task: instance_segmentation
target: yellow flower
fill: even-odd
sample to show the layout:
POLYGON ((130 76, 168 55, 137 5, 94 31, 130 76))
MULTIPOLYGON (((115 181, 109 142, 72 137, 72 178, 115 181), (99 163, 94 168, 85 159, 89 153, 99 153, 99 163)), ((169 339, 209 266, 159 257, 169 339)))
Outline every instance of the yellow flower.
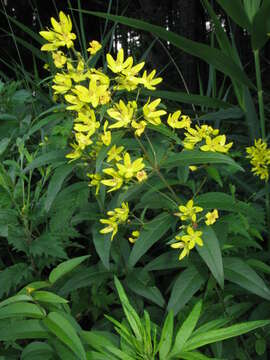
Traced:
POLYGON ((54 78, 53 81, 55 85, 54 85, 51 87, 55 90, 55 94, 64 94, 70 90, 72 86, 72 82, 68 74, 63 74, 57 73, 54 78))
POLYGON ((54 63, 57 68, 63 68, 63 67, 66 63, 67 62, 67 58, 62 51, 56 51, 58 52, 53 52, 52 55, 54 63))
POLYGON ((107 88, 109 88, 110 82, 110 78, 105 74, 101 71, 94 68, 90 68, 89 70, 88 68, 87 77, 90 79, 96 81, 97 85, 106 85, 107 88))
POLYGON ((226 142, 226 136, 224 135, 220 135, 214 138, 210 138, 208 135, 206 138, 206 144, 199 147, 203 151, 209 151, 216 152, 227 153, 231 147, 233 143, 225 144, 226 142))
POLYGON ((123 162, 125 162, 123 164, 119 163, 116 164, 117 167, 119 171, 118 170, 119 175, 125 179, 130 179, 135 176, 136 176, 137 173, 145 167, 145 165, 143 162, 143 158, 139 158, 132 162, 130 156, 128 152, 126 152, 124 156, 123 162))
POLYGON ((95 194, 98 195, 100 189, 101 181, 102 178, 100 174, 87 174, 87 175, 91 180, 89 186, 96 186, 96 190, 95 194))
POLYGON ((118 225, 121 224, 125 223, 128 219, 129 212, 129 208, 128 203, 123 203, 121 204, 121 208, 116 208, 112 211, 108 211, 107 214, 110 217, 107 219, 101 219, 100 222, 104 224, 107 224, 107 226, 101 230, 100 229, 100 233, 104 234, 112 232, 111 240, 113 240, 113 238, 116 234, 118 230, 118 225))
MULTIPOLYGON (((190 127, 186 127, 187 131, 185 134, 185 140, 184 138, 183 144, 184 148, 189 149, 187 150, 192 150, 196 144, 207 138, 211 138, 211 136, 215 136, 218 135, 219 131, 218 129, 213 129, 211 126, 205 125, 200 126, 196 125, 195 128, 190 127)), ((204 150, 207 151, 209 150, 204 150)))
POLYGON ((196 213, 202 212, 203 210, 203 208, 196 206, 194 206, 194 203, 192 199, 190 200, 189 200, 185 206, 181 205, 178 208, 180 212, 181 213, 175 213, 176 216, 180 217, 182 221, 191 220, 192 222, 196 222, 196 213))
POLYGON ((193 172, 197 170, 199 168, 197 166, 191 165, 190 167, 189 165, 189 170, 193 172))
POLYGON ((178 240, 180 240, 177 242, 170 245, 170 246, 175 249, 183 249, 179 255, 179 260, 181 260, 186 256, 188 256, 191 249, 192 249, 191 244, 187 240, 185 241, 180 241, 181 240, 181 236, 176 236, 175 239, 178 240))
POLYGON ((71 110, 80 111, 82 109, 85 104, 84 102, 80 101, 80 100, 77 96, 68 94, 65 95, 65 100, 72 105, 67 106, 67 110, 71 110))
POLYGON ((103 224, 107 224, 107 226, 101 230, 100 231, 101 234, 106 234, 112 232, 111 240, 111 242, 118 231, 118 225, 114 219, 100 219, 100 222, 103 224))
POLYGON ((83 59, 80 54, 81 53, 77 53, 78 60, 77 65, 75 68, 72 63, 68 58, 67 64, 67 68, 68 74, 74 82, 78 83, 83 81, 87 79, 88 75, 86 71, 85 70, 85 64, 83 59))
POLYGON ((119 189, 123 184, 124 180, 123 178, 115 169, 111 168, 108 168, 103 170, 103 172, 107 175, 111 176, 113 178, 111 179, 105 179, 100 182, 106 186, 111 187, 111 189, 107 192, 115 191, 119 189))
MULTIPOLYGON (((123 70, 122 69, 122 74, 128 78, 132 78, 135 77, 144 66, 145 64, 145 62, 142 62, 132 67, 132 65, 128 67, 123 70)), ((140 79, 138 79, 134 81, 138 81, 140 79)))
POLYGON ((73 88, 72 90, 78 97, 81 102, 86 103, 91 103, 94 108, 95 108, 99 105, 100 101, 100 97, 106 93, 107 91, 107 87, 106 85, 102 85, 98 86, 95 80, 91 80, 90 79, 88 88, 85 87, 81 85, 76 85, 74 90, 73 88))
POLYGON ((107 110, 108 115, 112 118, 117 121, 116 123, 109 126, 110 130, 112 128, 117 128, 126 127, 129 125, 133 118, 134 112, 136 108, 133 103, 129 101, 127 105, 126 105, 121 99, 117 105, 117 103, 111 108, 107 110))
POLYGON ((134 77, 127 77, 122 75, 115 77, 115 81, 117 82, 117 85, 114 85, 113 89, 116 90, 121 90, 134 91, 138 86, 138 85, 140 82, 139 78, 132 76, 134 77))
POLYGON ((27 286, 29 287, 26 287, 26 290, 29 295, 36 289, 32 287, 27 286))
POLYGON ((216 209, 214 209, 213 212, 209 212, 205 215, 206 219, 205 224, 208 226, 214 224, 219 217, 218 210, 216 209))
POLYGON ((268 181, 269 177, 270 154, 270 149, 267 148, 267 143, 261 139, 259 139, 254 141, 254 146, 248 147, 246 148, 247 156, 250 160, 250 162, 252 166, 252 171, 255 175, 259 176, 261 180, 263 180, 268 181))
POLYGON ((87 47, 87 51, 92 55, 95 55, 102 47, 102 46, 98 41, 94 40, 90 42, 89 43, 90 47, 88 49, 87 47))
POLYGON ((161 116, 166 114, 166 111, 162 110, 156 110, 156 108, 159 104, 161 100, 159 97, 158 99, 157 99, 150 103, 150 98, 148 101, 143 107, 143 111, 144 119, 150 123, 154 125, 160 125, 161 123, 160 115, 161 116))
POLYGON ((203 246, 203 241, 201 238, 202 232, 200 231, 193 231, 195 230, 191 227, 193 226, 188 226, 187 229, 187 234, 182 236, 181 239, 183 241, 186 243, 188 242, 189 243, 189 247, 190 249, 194 248, 196 244, 200 246, 203 246))
POLYGON ((132 57, 128 57, 124 62, 124 52, 122 47, 118 52, 117 57, 115 61, 112 56, 109 54, 106 55, 107 63, 108 63, 108 67, 111 71, 115 73, 119 73, 128 68, 132 66, 133 62, 133 58, 132 57))
POLYGON ((142 171, 137 172, 136 177, 139 182, 142 182, 146 180, 147 178, 147 174, 144 170, 140 170, 142 171))
POLYGON ((136 129, 135 131, 135 135, 139 137, 141 136, 144 131, 147 124, 145 121, 136 122, 135 120, 132 120, 131 124, 134 129, 136 129))
POLYGON ((96 121, 95 113, 92 109, 86 108, 85 109, 78 112, 78 116, 75 120, 74 130, 78 132, 87 132, 88 136, 92 136, 100 126, 100 123, 96 121))
POLYGON ((107 156, 108 154, 107 158, 107 162, 111 162, 112 160, 117 161, 119 161, 123 158, 120 155, 124 149, 124 147, 123 146, 117 147, 115 146, 117 145, 113 145, 111 149, 108 151, 107 156))
POLYGON ((138 231, 133 231, 132 234, 132 236, 128 238, 129 242, 133 244, 135 243, 140 235, 140 232, 138 231))
POLYGON ((156 73, 156 70, 154 70, 149 74, 147 76, 147 71, 144 71, 142 78, 140 80, 144 87, 150 90, 156 90, 156 85, 162 82, 163 79, 161 77, 155 78, 154 77, 156 73))
POLYGON ((203 246, 203 240, 201 239, 202 233, 201 231, 194 231, 194 229, 190 226, 188 226, 187 229, 187 234, 186 234, 182 236, 176 236, 175 239, 180 241, 177 242, 170 245, 172 248, 177 249, 183 249, 179 256, 179 260, 182 260, 184 257, 189 255, 190 251, 194 248, 196 244, 200 246, 203 246))
POLYGON ((109 146, 111 143, 111 131, 107 131, 108 123, 107 119, 104 124, 103 131, 104 129, 104 133, 105 134, 101 135, 101 139, 104 145, 109 146))
POLYGON ((77 142, 80 149, 83 150, 88 146, 92 144, 93 142, 90 138, 90 136, 88 134, 86 135, 82 133, 76 133, 75 136, 77 142))
POLYGON ((195 129, 190 127, 191 128, 187 128, 188 133, 187 131, 185 134, 185 138, 183 142, 183 145, 185 149, 192 150, 197 143, 201 141, 203 139, 199 132, 195 129))
POLYGON ((182 115, 181 117, 181 111, 179 110, 171 114, 169 114, 167 121, 168 125, 172 127, 173 128, 181 129, 190 127, 191 121, 191 120, 188 116, 182 115), (179 119, 180 116, 180 121, 179 119))
POLYGON ((118 224, 123 223, 124 223, 127 221, 129 213, 129 208, 128 203, 123 202, 121 205, 121 208, 116 208, 112 211, 108 211, 107 214, 107 215, 112 217, 117 220, 118 224))
POLYGON ((65 15, 61 10, 59 16, 60 21, 58 22, 53 18, 51 18, 51 22, 53 29, 48 31, 40 31, 39 34, 49 42, 41 47, 41 51, 54 51, 63 46, 67 46, 67 48, 73 47, 73 42, 76 38, 75 34, 71 32, 72 28, 72 23, 69 15, 65 15))
POLYGON ((81 157, 83 152, 82 151, 82 150, 79 145, 74 143, 75 144, 70 144, 70 145, 74 150, 70 153, 67 154, 66 157, 67 158, 71 159, 70 162, 74 161, 75 160, 76 160, 81 157))

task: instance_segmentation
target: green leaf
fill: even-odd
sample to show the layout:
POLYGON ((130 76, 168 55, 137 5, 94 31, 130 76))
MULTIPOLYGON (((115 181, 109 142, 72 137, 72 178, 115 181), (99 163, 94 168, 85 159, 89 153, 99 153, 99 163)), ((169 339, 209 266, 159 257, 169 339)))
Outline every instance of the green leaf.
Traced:
POLYGON ((261 136, 260 135, 259 121, 253 98, 248 88, 246 86, 244 89, 244 98, 243 96, 244 105, 243 103, 245 113, 245 117, 247 125, 249 130, 249 134, 250 140, 254 140, 261 136))
POLYGON ((159 256, 155 257, 152 261, 148 262, 144 268, 145 271, 153 271, 171 269, 182 267, 183 267, 183 261, 181 262, 179 261, 177 252, 175 251, 169 251, 164 253, 159 256))
POLYGON ((253 293, 265 299, 270 300, 270 290, 265 283, 251 267, 245 262, 242 259, 234 257, 223 258, 225 279, 226 279, 253 293))
POLYGON ((242 167, 236 163, 233 159, 226 155, 220 153, 210 152, 205 152, 197 150, 189 150, 187 151, 182 151, 182 152, 170 155, 161 165, 161 167, 166 168, 171 168, 176 167, 179 165, 183 166, 184 165, 190 166, 191 165, 204 164, 211 163, 222 164, 226 164, 231 166, 238 170, 244 171, 242 167))
POLYGON ((268 265, 264 262, 260 260, 256 259, 248 259, 246 262, 247 264, 256 270, 257 270, 269 275, 270 273, 270 266, 268 265))
POLYGON ((120 282, 117 278, 118 277, 114 276, 114 282, 121 302, 125 315, 130 326, 134 333, 137 340, 141 340, 142 338, 142 328, 143 326, 139 317, 137 313, 134 309, 130 304, 126 294, 123 287, 120 282))
POLYGON ((31 296, 22 294, 23 295, 18 295, 20 294, 13 296, 1 302, 0 303, 0 308, 4 307, 5 306, 13 303, 22 302, 26 302, 28 301, 33 302, 33 298, 31 296))
POLYGON ((62 277, 71 271, 89 257, 91 255, 85 255, 87 256, 83 256, 68 260, 60 264, 54 269, 51 272, 49 276, 49 282, 53 284, 62 277))
POLYGON ((18 303, 13 303, 3 307, 0 310, 0 319, 7 319, 15 317, 26 317, 39 318, 43 318, 46 314, 45 310, 34 304, 29 303, 25 302, 20 302, 18 303))
POLYGON ((203 233, 202 237, 204 244, 202 247, 196 246, 197 251, 204 261, 210 270, 212 274, 222 289, 224 288, 224 274, 222 256, 219 242, 214 231, 211 227, 206 227, 206 226, 202 229, 203 233))
POLYGON ((218 183, 220 187, 223 187, 222 179, 221 178, 219 172, 216 167, 212 166, 207 166, 206 169, 208 176, 218 183))
POLYGON ((181 272, 178 276, 174 284, 173 285, 172 290, 168 304, 167 309, 168 311, 173 310, 174 314, 176 315, 200 288, 205 281, 205 280, 202 276, 192 264, 187 269, 181 272))
POLYGON ((47 194, 44 207, 47 213, 50 210, 51 206, 57 195, 61 189, 63 183, 66 178, 71 172, 73 169, 73 165, 67 164, 66 164, 57 168, 54 173, 52 177, 48 186, 47 194))
POLYGON ((66 150, 54 150, 47 153, 43 154, 37 158, 32 161, 24 170, 24 172, 27 172, 36 168, 39 167, 49 164, 61 161, 64 161, 65 159, 66 150))
POLYGON ((164 307, 165 303, 165 301, 159 289, 155 286, 147 284, 144 284, 143 280, 141 279, 140 272, 136 274, 136 268, 135 271, 128 275, 126 281, 127 286, 135 293, 139 295, 144 297, 149 300, 161 307, 164 307))
POLYGON ((39 302, 51 303, 56 304, 65 304, 69 302, 65 299, 53 293, 46 291, 34 291, 32 295, 35 300, 39 302))
POLYGON ((47 317, 42 321, 50 331, 62 342, 73 351, 74 354, 79 357, 80 360, 86 360, 86 354, 83 346, 80 339, 71 323, 62 315, 56 312, 50 312, 47 317))
POLYGON ((260 8, 260 7, 262 0, 243 0, 243 4, 248 17, 250 22, 252 23, 254 17, 260 8))
POLYGON ((9 138, 3 138, 0 142, 0 155, 2 155, 5 151, 7 148, 9 144, 10 140, 9 138))
POLYGON ((245 9, 243 5, 242 0, 235 0, 231 1, 225 0, 216 0, 225 11, 227 15, 231 17, 234 21, 234 22, 240 26, 245 29, 248 29, 250 32, 251 26, 251 24, 247 15, 245 9))
POLYGON ((253 50, 258 50, 262 48, 265 44, 269 38, 269 36, 267 35, 270 31, 270 4, 269 0, 264 0, 261 7, 260 8, 256 14, 254 18, 252 23, 251 36, 252 46, 253 50))
MULTIPOLYGON (((173 45, 190 54, 200 58, 212 65, 217 69, 243 84, 255 89, 255 87, 243 71, 230 57, 219 50, 204 44, 190 40, 170 31, 167 31, 165 28, 158 26, 139 20, 122 16, 113 15, 97 12, 82 10, 84 12, 96 16, 114 21, 132 27, 143 30, 148 31, 152 34, 157 36, 164 40, 169 42, 173 45)), ((244 15, 247 17, 244 11, 244 15)))
POLYGON ((140 258, 146 253, 148 249, 160 239, 167 231, 170 228, 172 220, 170 215, 164 213, 159 215, 150 222, 145 225, 143 229, 140 233, 140 235, 132 249, 128 262, 130 267, 134 267, 140 258))
POLYGON ((194 330, 199 319, 202 307, 202 301, 199 301, 193 308, 191 312, 188 316, 187 318, 179 329, 176 335, 174 345, 170 354, 171 357, 175 356, 182 351, 183 348, 186 343, 192 334, 194 330))
POLYGON ((219 359, 211 357, 211 358, 205 355, 198 352, 181 352, 181 359, 186 360, 222 360, 220 359, 219 359))
POLYGON ((188 351, 196 349, 202 346, 220 341, 231 338, 236 337, 259 328, 266 326, 270 324, 270 320, 261 320, 257 321, 254 321, 243 323, 236 324, 226 328, 212 330, 203 334, 199 334, 195 336, 188 340, 184 347, 183 351, 188 351))
POLYGON ((161 334, 160 341, 158 346, 159 350, 159 354, 160 360, 165 360, 169 358, 167 356, 171 348, 173 338, 174 318, 173 313, 174 312, 170 311, 167 316, 164 323, 161 334))
POLYGON ((199 120, 212 121, 218 121, 226 119, 232 120, 230 119, 241 119, 244 115, 244 114, 243 110, 238 107, 235 106, 227 109, 221 109, 215 112, 211 112, 204 115, 202 115, 198 118, 199 120))
POLYGON ((99 233, 100 227, 94 226, 93 229, 92 233, 94 245, 97 252, 105 268, 108 270, 110 269, 110 261, 109 263, 110 257, 110 251, 112 243, 111 238, 111 234, 103 234, 99 233))
POLYGON ((13 341, 21 339, 37 339, 48 338, 49 334, 39 320, 16 320, 12 319, 12 322, 5 320, 2 322, 0 322, 0 341, 13 341))
POLYGON ((210 192, 200 195, 196 199, 196 203, 204 209, 212 209, 216 208, 219 210, 223 210, 237 213, 239 212, 243 214, 251 217, 255 220, 260 223, 264 221, 264 214, 257 209, 256 209, 249 204, 241 201, 236 200, 230 195, 220 192, 210 192))
POLYGON ((47 281, 36 281, 28 284, 19 291, 18 294, 24 294, 28 295, 28 291, 29 287, 33 291, 50 287, 51 285, 52 284, 47 281))
POLYGON ((37 341, 36 341, 27 345, 23 350, 21 354, 21 360, 49 360, 53 358, 54 352, 52 348, 49 344, 43 342, 37 341))
POLYGON ((43 44, 45 43, 44 39, 38 34, 34 31, 30 29, 30 28, 26 26, 22 23, 17 20, 12 16, 10 16, 5 12, 1 10, 0 11, 1 13, 5 15, 8 19, 21 29, 24 33, 26 33, 35 40, 42 45, 43 44))
POLYGON ((94 349, 99 350, 103 348, 105 346, 110 346, 114 344, 108 336, 107 337, 105 332, 96 330, 92 330, 90 331, 81 331, 81 333, 80 334, 83 340, 94 349))
POLYGON ((234 109, 233 105, 230 104, 224 101, 206 96, 192 94, 188 94, 183 92, 170 91, 162 90, 149 91, 144 89, 141 92, 141 94, 151 96, 151 98, 155 98, 155 97, 163 99, 175 101, 180 103, 184 103, 198 105, 205 106, 209 108, 227 109, 230 110, 231 108, 234 109))

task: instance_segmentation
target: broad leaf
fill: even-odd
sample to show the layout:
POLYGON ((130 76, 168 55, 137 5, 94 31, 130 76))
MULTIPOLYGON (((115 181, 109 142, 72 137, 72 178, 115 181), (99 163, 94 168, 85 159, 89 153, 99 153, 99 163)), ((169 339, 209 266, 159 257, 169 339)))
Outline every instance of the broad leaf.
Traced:
POLYGON ((233 159, 226 155, 220 153, 212 152, 207 152, 196 150, 188 150, 170 155, 166 160, 166 161, 161 164, 161 167, 170 168, 176 167, 180 165, 182 166, 184 165, 191 166, 189 165, 205 164, 209 163, 214 164, 224 164, 229 165, 238 170, 243 171, 242 167, 236 163, 233 159))
POLYGON ((86 360, 86 354, 83 346, 80 339, 71 323, 62 315, 56 312, 50 312, 47 317, 43 321, 46 326, 51 332, 54 335, 76 354, 80 360, 86 360))
POLYGON ((236 324, 229 327, 220 329, 212 330, 203 334, 199 334, 195 336, 188 340, 184 347, 183 351, 188 351, 193 350, 205 345, 212 343, 239 336, 246 333, 261 327, 266 326, 270 324, 270 320, 261 320, 259 321, 254 321, 243 323, 236 324))
POLYGON ((199 301, 193 308, 191 312, 188 316, 187 318, 177 332, 174 345, 170 354, 172 357, 176 355, 181 352, 191 335, 194 330, 199 319, 202 307, 202 301, 199 301))
POLYGON ((198 252, 206 264, 209 268, 212 274, 222 289, 224 286, 224 274, 222 256, 219 242, 214 231, 211 227, 204 227, 202 231, 203 231, 202 237, 204 244, 203 246, 197 246, 196 248, 198 252))
POLYGON ((173 310, 175 316, 193 296, 200 288, 205 281, 205 280, 202 276, 192 264, 187 269, 181 272, 178 276, 174 284, 173 285, 169 301, 167 308, 168 311, 173 310))
POLYGON ((87 256, 83 256, 68 260, 60 264, 54 269, 51 272, 49 276, 49 280, 52 284, 56 282, 59 279, 71 271, 89 257, 91 255, 85 255, 87 256))
POLYGON ((171 227, 172 217, 165 213, 159 215, 150 222, 146 224, 135 244, 131 252, 128 263, 130 267, 133 267, 142 256, 146 253, 148 249, 160 239, 167 231, 171 227))
POLYGON ((224 269, 225 279, 226 279, 253 293, 265 299, 270 300, 270 290, 265 283, 251 267, 245 262, 242 259, 234 257, 230 257, 228 258, 224 258, 223 263, 224 261, 224 269))
POLYGON ((162 330, 160 340, 158 347, 159 347, 159 352, 160 360, 165 360, 168 358, 167 356, 171 348, 173 337, 174 320, 173 313, 174 312, 170 311, 165 320, 162 330))
POLYGON ((193 41, 165 29, 165 28, 158 26, 139 20, 122 16, 113 15, 97 12, 82 10, 84 12, 96 16, 111 20, 128 26, 147 31, 154 35, 155 35, 190 54, 200 58, 212 65, 225 74, 245 85, 249 87, 255 88, 250 80, 239 66, 228 56, 221 51, 205 44, 193 41))

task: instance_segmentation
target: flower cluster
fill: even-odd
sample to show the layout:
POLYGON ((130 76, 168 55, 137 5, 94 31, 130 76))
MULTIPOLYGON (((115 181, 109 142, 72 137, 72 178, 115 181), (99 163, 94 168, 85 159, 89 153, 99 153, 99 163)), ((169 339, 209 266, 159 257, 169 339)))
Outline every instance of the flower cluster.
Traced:
MULTIPOLYGON (((203 212, 203 208, 198 206, 194 206, 194 202, 191 198, 185 205, 180 205, 178 208, 180 213, 175 213, 181 220, 189 224, 180 226, 180 228, 185 230, 184 234, 179 235, 175 236, 176 242, 170 245, 173 249, 183 249, 179 256, 179 260, 182 260, 185 256, 189 255, 190 250, 194 248, 196 244, 203 247, 203 242, 202 238, 203 231, 196 231, 196 230, 201 219, 197 220, 197 214, 203 212)), ((208 212, 205 216, 205 224, 208 226, 214 224, 218 217, 218 213, 217 209, 214 209, 213 212, 208 212)))
MULTIPOLYGON (((51 53, 56 72, 53 77, 54 99, 66 102, 66 110, 71 111, 74 118, 71 150, 66 156, 71 162, 80 159, 90 168, 87 175, 90 179, 89 185, 96 188, 95 195, 99 194, 101 185, 105 186, 107 194, 135 182, 141 182, 147 180, 146 166, 153 167, 147 153, 145 157, 150 163, 145 163, 144 158, 138 150, 134 152, 115 142, 124 134, 134 137, 141 144, 141 148, 146 152, 140 138, 144 136, 148 128, 159 127, 162 123, 162 117, 168 113, 162 105, 160 98, 143 100, 139 103, 139 95, 142 88, 153 91, 162 80, 161 76, 156 78, 156 70, 143 70, 145 62, 135 64, 132 56, 125 57, 124 50, 120 49, 114 58, 111 54, 106 54, 107 67, 101 68, 95 68, 90 66, 92 58, 102 49, 102 45, 96 40, 90 41, 87 50, 89 57, 85 58, 73 47, 76 36, 72 31, 72 24, 69 16, 60 11, 59 20, 51 19, 52 28, 39 33, 47 42, 42 47, 42 51, 46 51, 51 53), (96 159, 102 159, 101 166, 94 166, 96 159), (125 93, 137 91, 135 95, 125 93)), ((209 151, 227 153, 233 143, 226 144, 226 135, 219 135, 219 130, 206 125, 192 127, 190 118, 178 110, 167 115, 167 126, 171 127, 174 131, 179 129, 184 131, 183 148, 189 150, 197 148, 203 151, 209 151)), ((196 231, 198 225, 197 214, 203 211, 202 207, 196 206, 191 199, 186 205, 179 205, 179 213, 174 214, 185 224, 180 227, 181 233, 176 237, 177 243, 170 245, 174 248, 183 248, 179 258, 185 257, 196 244, 203 246, 202 231, 196 231)), ((118 230, 118 225, 127 223, 129 215, 129 204, 122 202, 121 207, 107 212, 108 218, 99 221, 106 226, 99 232, 103 234, 111 233, 112 241, 118 230)), ((205 215, 205 225, 212 225, 218 217, 217 209, 205 215)), ((136 229, 129 238, 130 243, 134 243, 141 234, 136 229)))
MULTIPOLYGON (((161 77, 155 77, 156 71, 154 70, 148 74, 145 70, 141 77, 140 72, 144 66, 144 61, 134 66, 134 59, 130 56, 125 60, 123 48, 119 50, 115 60, 110 54, 106 55, 108 68, 113 74, 112 78, 101 69, 89 67, 89 61, 102 47, 98 41, 94 40, 90 42, 87 50, 91 56, 86 60, 75 50, 73 41, 77 38, 72 32, 72 25, 70 17, 61 12, 59 13, 60 20, 58 23, 53 17, 51 21, 53 29, 43 31, 39 34, 49 42, 42 46, 42 50, 51 52, 54 63, 58 70, 53 79, 54 96, 62 97, 68 104, 67 109, 75 113, 74 128, 74 140, 71 144, 72 151, 67 156, 71 161, 81 158, 86 161, 97 156, 103 146, 110 147, 112 140, 112 131, 121 128, 128 128, 134 132, 135 136, 140 137, 148 123, 157 125, 161 123, 160 116, 165 115, 167 111, 156 109, 161 100, 157 99, 151 102, 150 97, 146 104, 139 109, 136 101, 125 101, 121 99, 115 103, 112 94, 119 90, 133 91, 140 87, 144 87, 149 90, 156 90, 156 85, 163 81, 161 77), (66 47, 72 51, 68 58, 63 51, 59 50, 60 47, 66 47)), ((122 171, 129 163, 129 154, 125 154, 124 164, 116 164, 118 169, 106 169, 105 174, 112 176, 114 180, 121 178, 129 179, 134 175, 130 176, 122 171)), ((137 166, 141 161, 140 157, 133 167, 141 168, 137 172, 145 166, 137 166)), ((99 175, 95 174, 91 183, 99 181, 99 175)), ((115 190, 122 186, 111 186, 115 190)))
POLYGON ((203 151, 209 151, 214 152, 227 153, 233 144, 232 142, 226 144, 226 135, 220 135, 218 129, 214 129, 208 125, 203 125, 201 126, 195 125, 195 129, 190 126, 186 126, 185 139, 184 137, 183 145, 185 149, 191 150, 196 147, 203 151))
POLYGON ((128 203, 123 203, 121 204, 121 208, 116 208, 112 211, 108 211, 107 214, 110 217, 107 219, 100 219, 101 224, 105 224, 108 225, 99 232, 102 234, 112 233, 111 238, 112 241, 114 237, 118 231, 118 225, 120 224, 124 224, 128 220, 129 212, 129 208, 128 203))
POLYGON ((259 176, 261 180, 263 180, 268 181, 269 177, 270 155, 270 149, 267 148, 267 143, 261 139, 259 139, 254 141, 254 146, 248 147, 246 148, 247 156, 250 160, 250 162, 252 166, 252 171, 255 175, 259 176))

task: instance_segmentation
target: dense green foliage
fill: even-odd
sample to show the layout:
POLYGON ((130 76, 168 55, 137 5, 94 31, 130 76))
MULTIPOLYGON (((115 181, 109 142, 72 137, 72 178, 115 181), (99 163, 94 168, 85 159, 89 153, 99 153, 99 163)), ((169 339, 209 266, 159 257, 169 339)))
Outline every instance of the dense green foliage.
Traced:
MULTIPOLYGON (((270 6, 268 1, 217 1, 232 20, 248 31, 254 56, 254 79, 246 74, 233 40, 226 34, 208 1, 204 0, 204 6, 211 16, 214 28, 212 45, 199 44, 157 26, 138 20, 102 13, 90 14, 146 31, 209 63, 209 79, 207 91, 202 88, 199 95, 174 92, 145 88, 147 81, 135 73, 129 84, 133 89, 104 88, 102 94, 106 99, 91 105, 100 126, 86 146, 82 146, 77 117, 81 110, 68 109, 69 98, 56 81, 57 73, 65 73, 64 67, 60 71, 50 53, 39 51, 40 45, 47 46, 42 38, 12 18, 10 23, 23 29, 39 43, 38 47, 31 46, 32 53, 48 64, 50 72, 47 78, 39 79, 38 73, 31 74, 22 69, 25 78, 0 83, 0 251, 0 354, 3 359, 91 359, 95 360, 170 359, 267 359, 267 341, 269 337, 270 266, 269 261, 270 235, 270 209, 268 176, 270 157, 267 145, 269 127, 266 120, 260 65, 260 51, 268 39, 270 6), (234 146, 225 143, 226 137, 220 137, 218 145, 211 145, 210 137, 205 137, 205 144, 188 142, 190 125, 180 128, 169 123, 181 104, 192 104, 188 110, 195 130, 207 125, 220 130, 234 146), (121 100, 130 105, 139 117, 133 125, 115 126, 115 107, 121 100), (112 166, 107 156, 114 145, 123 147, 139 167, 133 171, 132 164, 122 158, 112 166), (111 166, 117 170, 122 183, 114 187, 104 175, 111 166), (149 96, 159 108, 154 122, 146 116, 149 96), (142 134, 134 133, 139 118, 146 121, 142 134), (219 218, 207 224, 205 220, 213 210, 217 209, 219 218), (88 174, 100 175, 97 189, 88 174), (190 216, 188 212, 191 198, 195 205, 190 216), (123 215, 127 202, 129 209, 129 218, 123 215), (183 249, 181 261, 175 248, 183 249)), ((87 69, 94 69, 100 78, 122 84, 125 74, 121 73, 121 83, 115 75, 113 58, 103 56, 115 30, 113 26, 101 40, 103 48, 88 58, 84 32, 77 33, 83 56, 67 54, 77 66, 81 61, 87 69)), ((68 86, 67 95, 74 94, 83 103, 83 85, 94 80, 84 78, 68 86)), ((76 28, 83 30, 83 17, 87 12, 80 9, 80 23, 76 28)), ((142 56, 147 59, 147 48, 142 56)))

